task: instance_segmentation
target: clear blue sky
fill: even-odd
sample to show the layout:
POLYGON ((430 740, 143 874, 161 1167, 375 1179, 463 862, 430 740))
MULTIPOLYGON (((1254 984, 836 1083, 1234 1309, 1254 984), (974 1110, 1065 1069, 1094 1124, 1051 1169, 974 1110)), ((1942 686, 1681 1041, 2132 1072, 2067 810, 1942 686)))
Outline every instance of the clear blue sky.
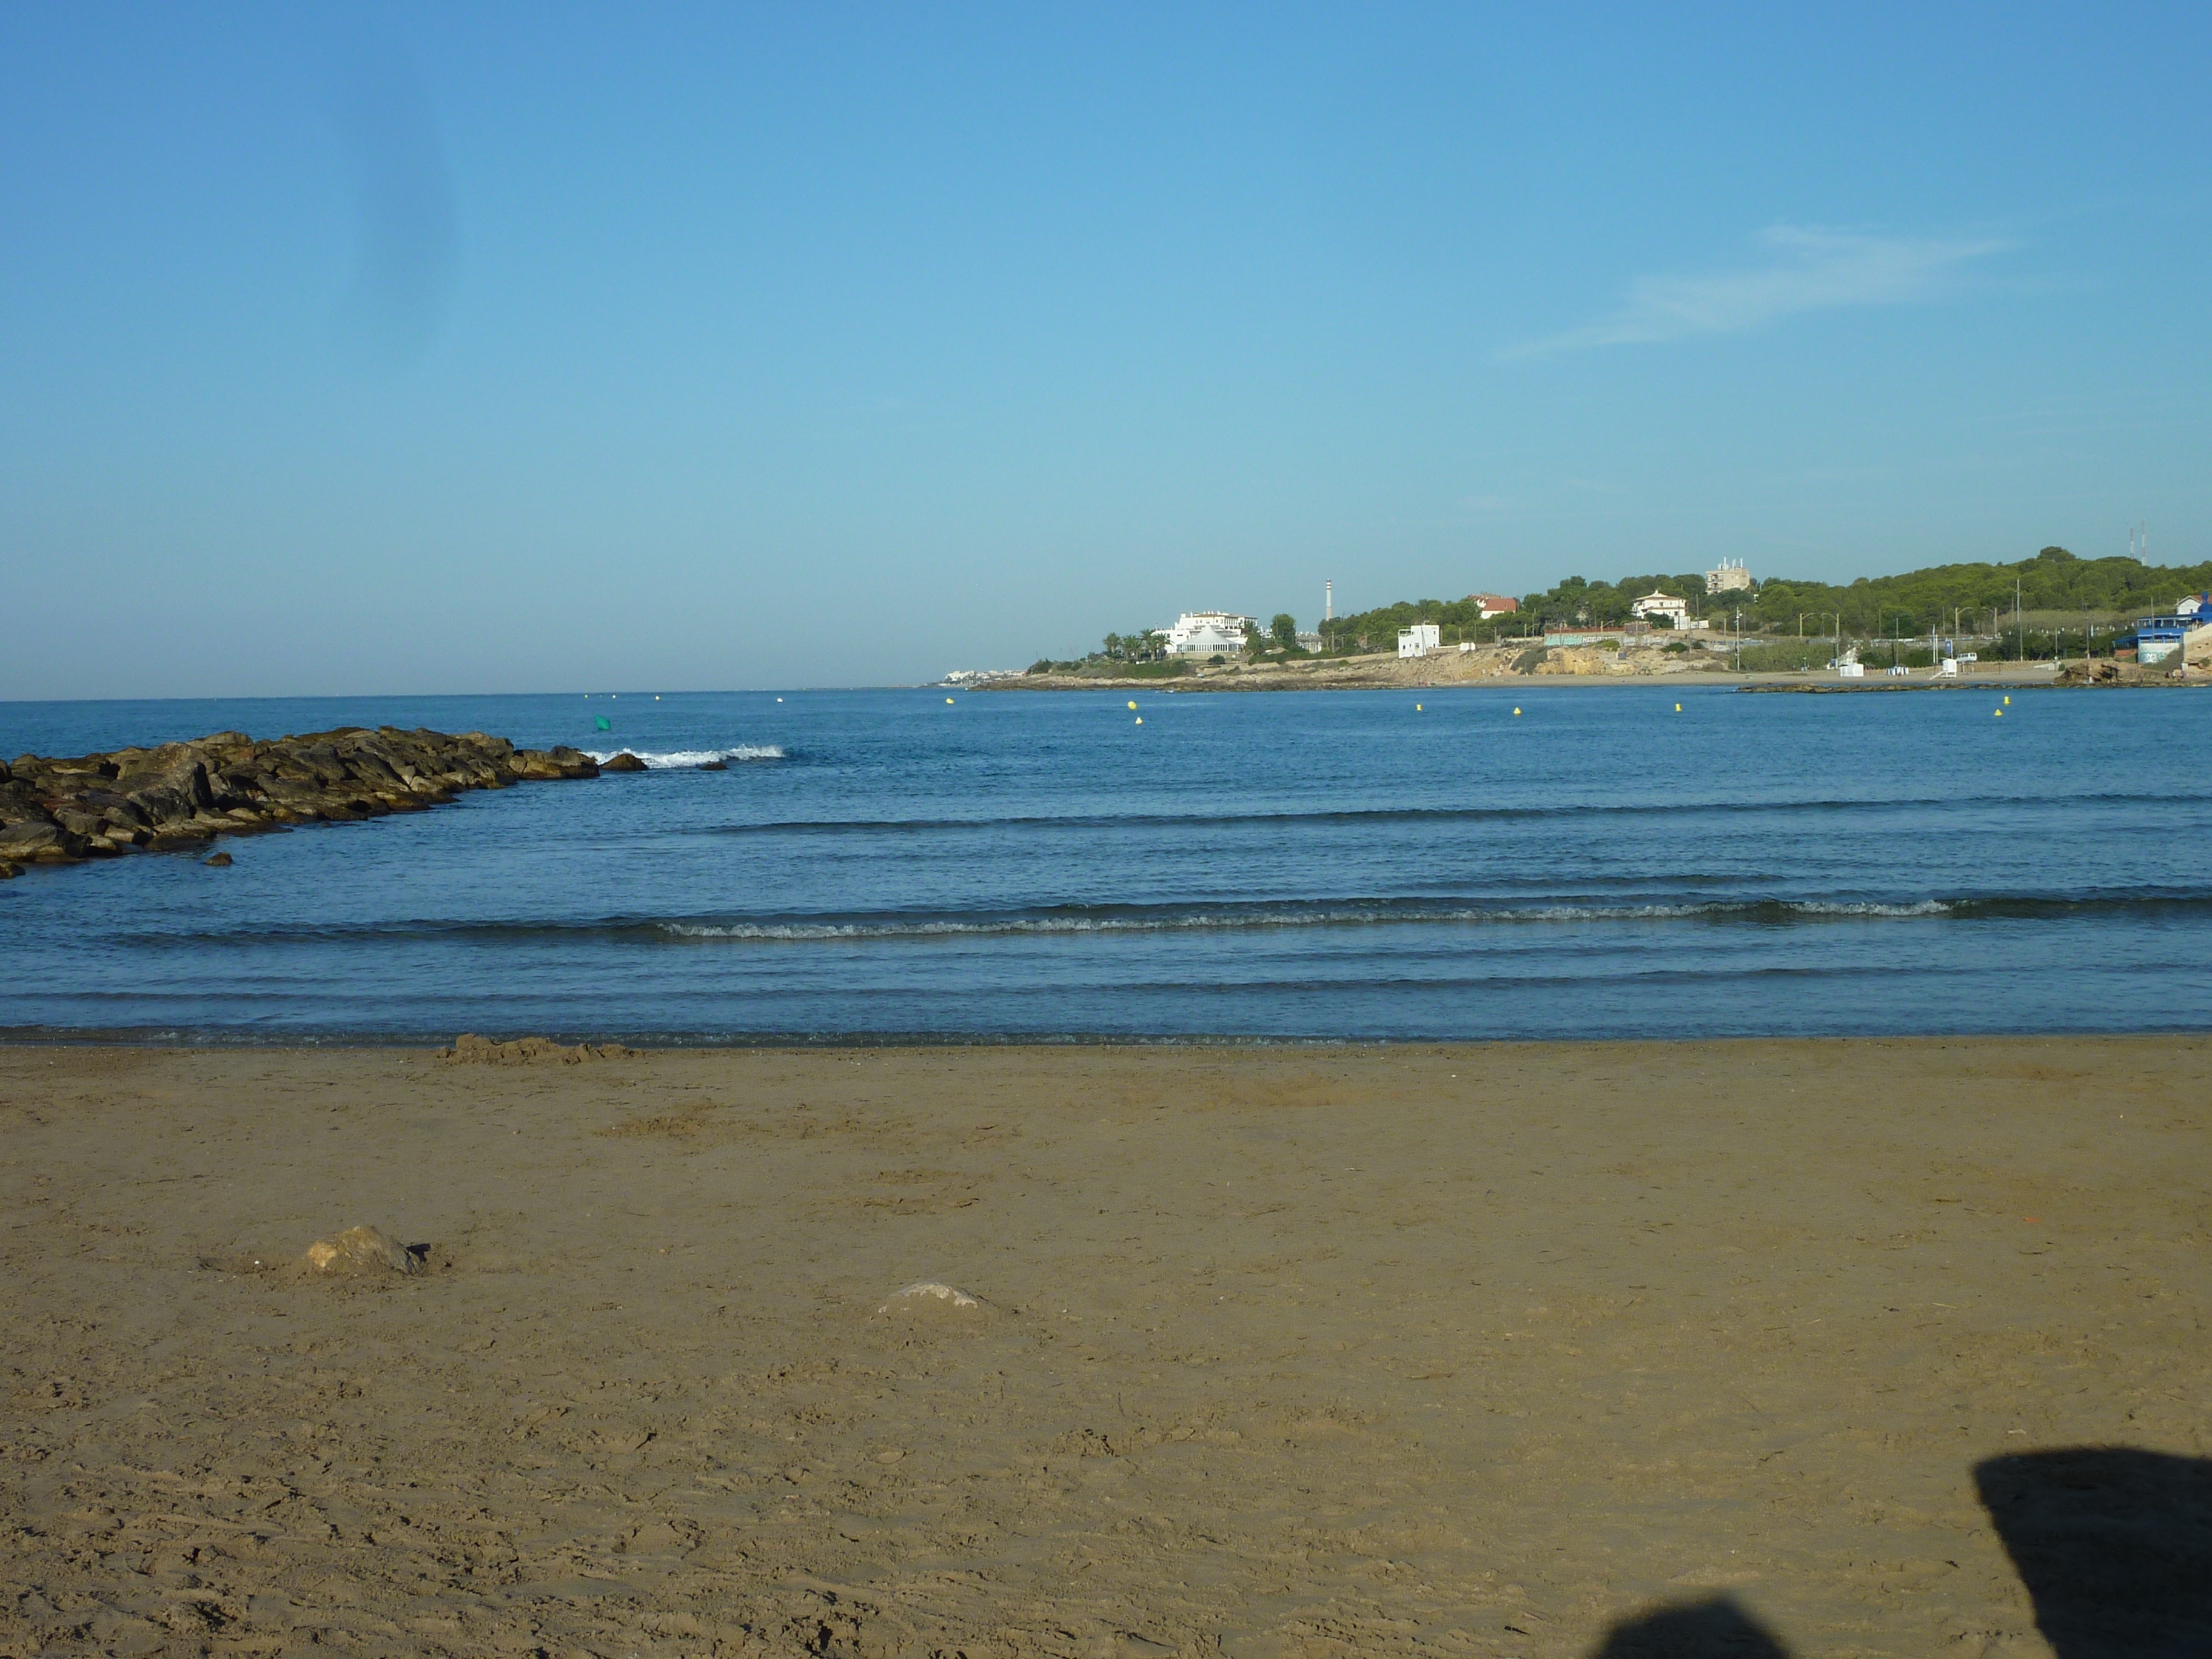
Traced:
POLYGON ((1325 576, 1344 608, 1744 558, 1756 573, 1844 578, 1947 559, 2122 552, 2142 519, 2160 562, 2212 557, 2212 8, 1255 8, 42 6, 0 5, 0 696, 687 688, 897 681, 1071 652, 1191 607, 1316 617, 1325 576))

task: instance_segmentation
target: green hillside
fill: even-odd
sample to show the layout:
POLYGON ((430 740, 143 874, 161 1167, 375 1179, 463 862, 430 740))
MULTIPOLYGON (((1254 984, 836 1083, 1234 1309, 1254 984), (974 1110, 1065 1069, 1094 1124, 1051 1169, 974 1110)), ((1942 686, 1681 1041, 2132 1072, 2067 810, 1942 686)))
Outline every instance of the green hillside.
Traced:
POLYGON ((2185 567, 2154 567, 2126 556, 2083 561, 2063 548, 2049 547, 2017 563, 1981 562, 1936 566, 1840 586, 1786 577, 1771 578, 1747 591, 1706 597, 1702 573, 1626 575, 1612 583, 1572 576, 1549 591, 1524 597, 1521 613, 1484 623, 1471 600, 1402 602, 1337 619, 1328 629, 1328 649, 1378 649, 1395 643, 1396 629, 1417 621, 1440 623, 1447 639, 1505 637, 1552 628, 1615 626, 1627 622, 1633 600, 1656 589, 1688 599, 1694 611, 1727 627, 1741 611, 1743 629, 1790 635, 1832 632, 1838 612, 1845 635, 1860 637, 1951 632, 1956 611, 1966 633, 1990 629, 1992 611, 2008 627, 2017 582, 2021 610, 2043 619, 2094 614, 2099 620, 2167 611, 2183 594, 2212 589, 2212 562, 2185 567))

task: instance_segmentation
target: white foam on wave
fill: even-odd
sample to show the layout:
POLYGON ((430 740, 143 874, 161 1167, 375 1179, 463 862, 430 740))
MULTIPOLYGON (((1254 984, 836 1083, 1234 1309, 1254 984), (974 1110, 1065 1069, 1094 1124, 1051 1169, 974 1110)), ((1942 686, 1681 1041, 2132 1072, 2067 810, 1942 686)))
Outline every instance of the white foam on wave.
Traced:
POLYGON ((1912 903, 1794 902, 1788 908, 1807 916, 1833 917, 1912 918, 1950 915, 1954 906, 1942 901, 1927 900, 1912 903))
MULTIPOLYGON (((1285 911, 1194 912, 1172 916, 1012 916, 811 922, 659 923, 662 933, 675 939, 696 940, 822 941, 979 935, 1066 934, 1449 923, 1567 923, 1596 921, 1655 921, 1701 918, 1756 921, 1759 907, 1754 902, 1724 902, 1537 906, 1496 908, 1444 906, 1416 909, 1348 906, 1285 911)), ((1910 903, 1783 901, 1775 908, 1808 920, 1911 919, 1948 915, 1952 906, 1933 900, 1910 903)))
POLYGON ((1072 917, 1029 918, 993 918, 973 921, 939 920, 878 922, 794 922, 718 924, 661 923, 664 933, 685 939, 826 940, 985 934, 993 935, 1166 931, 1176 929, 1290 925, 1340 918, 1270 918, 1194 915, 1150 919, 1072 917))
POLYGON ((667 751, 629 750, 584 751, 602 765, 619 753, 629 752, 651 769, 694 769, 715 761, 722 763, 781 760, 786 753, 779 745, 739 745, 723 749, 667 751))

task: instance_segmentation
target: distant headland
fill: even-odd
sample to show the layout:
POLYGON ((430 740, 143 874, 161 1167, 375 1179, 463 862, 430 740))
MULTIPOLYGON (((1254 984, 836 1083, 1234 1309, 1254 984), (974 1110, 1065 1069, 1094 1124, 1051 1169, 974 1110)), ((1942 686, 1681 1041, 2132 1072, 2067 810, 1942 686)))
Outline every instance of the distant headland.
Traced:
POLYGON ((2029 560, 1937 566, 1841 585, 1755 576, 1741 561, 1724 560, 1704 573, 1630 575, 1611 583, 1573 576, 1543 592, 1401 601, 1338 617, 1331 589, 1321 622, 1309 631, 1285 612, 1267 622, 1234 611, 1185 611, 1171 625, 1106 635, 1099 648, 1075 659, 1039 659, 1026 670, 951 677, 989 689, 1078 689, 1102 682, 1171 681, 1193 690, 1335 688, 1435 684, 1524 675, 1589 678, 1814 673, 1957 676, 1964 667, 1987 673, 2003 665, 2080 663, 2067 683, 2109 684, 2191 676, 2212 658, 2212 564, 2155 568, 2132 556, 2082 560, 2062 547, 2045 547, 2029 560))

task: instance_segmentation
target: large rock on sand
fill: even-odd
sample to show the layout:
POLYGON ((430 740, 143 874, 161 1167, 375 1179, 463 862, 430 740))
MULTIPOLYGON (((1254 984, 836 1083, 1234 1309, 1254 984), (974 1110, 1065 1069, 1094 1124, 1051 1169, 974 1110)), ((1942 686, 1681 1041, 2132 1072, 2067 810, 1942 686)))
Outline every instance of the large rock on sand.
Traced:
POLYGON ((421 1260, 384 1231, 371 1226, 356 1226, 325 1240, 318 1241, 309 1247, 305 1258, 311 1271, 333 1277, 392 1273, 407 1275, 418 1273, 422 1268, 421 1260))

